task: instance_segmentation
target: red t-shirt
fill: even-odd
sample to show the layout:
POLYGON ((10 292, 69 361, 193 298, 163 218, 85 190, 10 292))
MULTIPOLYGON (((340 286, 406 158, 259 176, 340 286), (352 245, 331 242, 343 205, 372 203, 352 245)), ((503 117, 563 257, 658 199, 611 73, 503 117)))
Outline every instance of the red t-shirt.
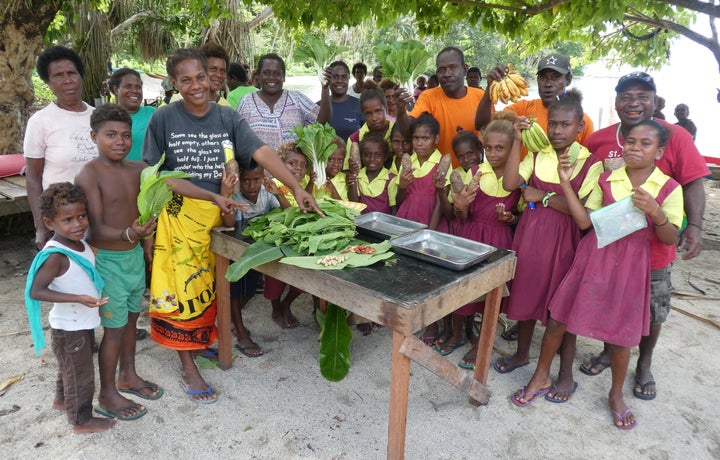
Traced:
MULTIPOLYGON (((709 174, 709 170, 703 158, 697 148, 690 134, 685 130, 659 119, 654 119, 670 131, 670 137, 662 158, 656 162, 656 166, 664 173, 672 178, 682 186, 686 185, 709 174)), ((624 143, 624 138, 619 131, 619 123, 594 132, 586 141, 585 146, 595 155, 604 162, 609 159, 622 158, 622 147, 624 143)), ((651 242, 651 270, 666 268, 676 258, 675 245, 665 245, 656 236, 651 242)))
POLYGON ((462 130, 475 132, 476 136, 479 132, 475 129, 475 119, 477 108, 484 94, 484 90, 479 88, 467 87, 467 94, 459 100, 447 97, 441 87, 427 89, 422 92, 409 115, 415 118, 419 117, 423 112, 428 112, 436 118, 440 126, 440 134, 437 149, 443 154, 452 154, 453 168, 458 167, 459 163, 452 149, 452 139, 462 130))

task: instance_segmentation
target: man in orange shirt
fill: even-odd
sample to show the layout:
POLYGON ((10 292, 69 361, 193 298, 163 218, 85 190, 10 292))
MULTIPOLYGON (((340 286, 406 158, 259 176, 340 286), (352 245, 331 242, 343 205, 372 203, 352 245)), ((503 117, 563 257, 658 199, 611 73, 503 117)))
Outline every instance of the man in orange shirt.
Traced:
MULTIPOLYGON (((538 64, 537 76, 538 90, 540 98, 529 100, 524 99, 505 107, 521 116, 534 117, 539 125, 545 130, 547 129, 548 115, 548 106, 565 94, 566 88, 572 81, 570 62, 568 57, 555 53, 541 59, 538 64)), ((475 128, 479 130, 489 123, 493 106, 489 96, 489 91, 486 91, 484 96, 477 108, 475 128)), ((508 72, 508 68, 504 65, 500 64, 487 74, 488 89, 492 81, 500 81, 508 72)), ((584 128, 575 139, 582 144, 594 131, 593 123, 585 112, 584 117, 584 128)), ((527 152, 523 146, 522 157, 527 152)))
POLYGON ((406 90, 400 90, 398 94, 397 115, 397 123, 406 137, 410 139, 410 123, 424 112, 428 112, 436 118, 440 125, 440 136, 437 148, 443 154, 452 154, 453 167, 457 167, 459 163, 452 149, 452 140, 458 132, 466 130, 479 134, 475 126, 475 111, 486 92, 482 89, 465 86, 465 78, 468 68, 464 60, 464 53, 456 47, 446 47, 438 53, 436 60, 437 74, 440 83, 439 87, 427 89, 421 93, 411 112, 407 115, 406 106, 401 101, 408 103, 412 102, 412 95, 407 94, 406 90))

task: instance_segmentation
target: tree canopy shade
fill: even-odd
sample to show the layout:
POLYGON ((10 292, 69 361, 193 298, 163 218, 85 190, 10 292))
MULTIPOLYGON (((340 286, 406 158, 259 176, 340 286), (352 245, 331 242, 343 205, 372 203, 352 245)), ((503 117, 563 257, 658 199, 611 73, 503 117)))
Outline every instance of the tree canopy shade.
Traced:
POLYGON ((354 26, 371 17, 382 26, 402 15, 414 15, 421 33, 435 35, 444 34, 453 22, 463 19, 472 24, 479 24, 484 30, 495 31, 521 42, 523 52, 536 52, 562 42, 582 42, 587 45, 588 60, 611 57, 631 65, 656 68, 669 60, 670 40, 677 34, 685 36, 712 52, 720 68, 720 47, 714 21, 720 14, 720 6, 711 2, 695 0, 654 0, 639 2, 635 0, 421 0, 347 0, 340 2, 298 2, 294 0, 272 0, 274 14, 292 27, 354 26), (710 22, 711 36, 704 36, 688 28, 697 16, 705 16, 710 22))

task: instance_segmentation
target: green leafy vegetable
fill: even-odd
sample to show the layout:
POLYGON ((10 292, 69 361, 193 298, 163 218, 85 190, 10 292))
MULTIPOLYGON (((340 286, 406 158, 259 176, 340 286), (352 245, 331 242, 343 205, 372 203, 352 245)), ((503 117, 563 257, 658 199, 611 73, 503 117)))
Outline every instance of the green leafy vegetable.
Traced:
POLYGON ((313 170, 316 174, 315 185, 318 189, 326 183, 326 166, 327 160, 337 147, 333 142, 336 136, 334 128, 328 124, 321 124, 316 122, 304 127, 297 125, 294 131, 298 138, 297 143, 298 147, 312 164, 313 170))
POLYGON ((324 80, 323 73, 325 68, 340 54, 348 50, 347 47, 334 44, 328 44, 324 39, 318 38, 310 34, 305 34, 297 46, 295 52, 295 57, 299 60, 304 61, 311 60, 314 65, 321 83, 324 80))
POLYGON ((145 168, 141 171, 140 190, 137 199, 137 203, 140 216, 138 220, 141 225, 145 224, 153 215, 158 215, 172 198, 172 192, 170 187, 165 180, 171 178, 187 178, 191 176, 180 171, 158 171, 164 162, 165 156, 164 152, 157 164, 145 168))
POLYGON ((321 334, 320 348, 318 359, 321 373, 327 380, 335 382, 343 379, 349 371, 351 362, 349 345, 352 337, 352 332, 347 323, 347 314, 345 310, 333 304, 328 304, 327 310, 321 334))
POLYGON ((225 277, 231 281, 236 281, 254 267, 279 259, 286 255, 292 256, 334 252, 345 248, 355 235, 355 218, 359 213, 343 206, 333 200, 318 200, 318 206, 326 216, 322 217, 315 213, 305 213, 296 207, 284 209, 279 208, 251 220, 242 235, 252 237, 256 241, 247 248, 240 258, 229 267, 225 277))
POLYGON ((413 94, 414 82, 416 77, 426 66, 430 57, 430 54, 422 43, 416 40, 407 40, 388 44, 382 44, 375 47, 373 51, 377 57, 382 68, 383 76, 401 84, 406 87, 411 94, 413 94))
POLYGON ((237 281, 250 271, 254 267, 277 260, 283 257, 283 252, 279 247, 260 241, 249 246, 245 250, 240 259, 229 266, 225 276, 231 282, 237 281))

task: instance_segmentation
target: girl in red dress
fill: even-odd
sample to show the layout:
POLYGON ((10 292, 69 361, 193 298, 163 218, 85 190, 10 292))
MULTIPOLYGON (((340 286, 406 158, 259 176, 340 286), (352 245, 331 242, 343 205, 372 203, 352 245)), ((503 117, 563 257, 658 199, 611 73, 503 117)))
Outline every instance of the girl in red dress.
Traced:
POLYGON ((566 331, 611 343, 612 385, 609 394, 609 404, 615 426, 621 429, 630 429, 636 426, 635 417, 624 402, 622 391, 627 371, 631 347, 637 346, 642 335, 649 332, 650 268, 649 244, 654 235, 667 245, 676 243, 678 229, 682 222, 683 201, 682 190, 678 183, 661 172, 654 164, 661 157, 668 139, 667 130, 653 120, 644 120, 633 127, 626 137, 623 155, 626 166, 620 169, 603 173, 585 205, 573 194, 570 179, 573 167, 567 154, 561 156, 558 172, 570 212, 578 226, 584 230, 592 226, 588 211, 600 208, 630 196, 634 206, 645 214, 649 225, 599 249, 598 240, 594 228, 581 240, 571 267, 550 301, 550 317, 543 340, 540 358, 532 380, 512 396, 513 403, 519 406, 526 406, 539 396, 548 394, 552 386, 549 372, 553 357, 561 345, 566 331))

